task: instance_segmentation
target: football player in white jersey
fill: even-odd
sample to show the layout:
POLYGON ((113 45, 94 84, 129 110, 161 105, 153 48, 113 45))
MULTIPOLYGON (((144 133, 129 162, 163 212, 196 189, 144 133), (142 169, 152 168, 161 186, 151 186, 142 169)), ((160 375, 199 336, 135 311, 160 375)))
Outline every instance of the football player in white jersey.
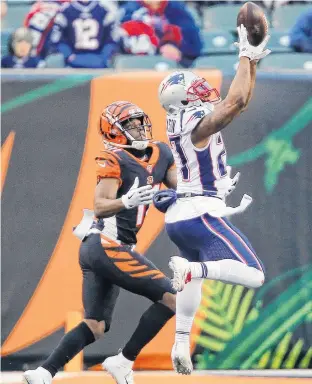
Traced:
POLYGON ((172 352, 173 366, 178 373, 191 374, 192 364, 190 356, 190 333, 194 317, 201 300, 201 288, 203 279, 212 279, 253 288, 261 287, 265 279, 263 266, 247 238, 227 220, 226 216, 243 211, 251 202, 251 197, 247 195, 243 196, 240 206, 234 208, 225 206, 225 198, 231 182, 226 163, 226 152, 220 131, 245 109, 250 100, 255 82, 257 61, 271 52, 264 48, 270 36, 266 36, 261 46, 253 47, 248 43, 246 28, 242 25, 238 29, 239 43, 235 43, 239 49, 239 66, 228 93, 223 101, 220 97, 218 91, 210 86, 206 80, 188 71, 178 71, 166 77, 159 86, 159 101, 167 113, 167 133, 175 160, 178 174, 177 192, 170 190, 157 192, 154 199, 155 206, 166 213, 165 217, 167 234, 179 249, 181 257, 175 256, 171 258, 169 265, 173 272, 173 286, 179 293, 177 298, 175 343, 172 352))

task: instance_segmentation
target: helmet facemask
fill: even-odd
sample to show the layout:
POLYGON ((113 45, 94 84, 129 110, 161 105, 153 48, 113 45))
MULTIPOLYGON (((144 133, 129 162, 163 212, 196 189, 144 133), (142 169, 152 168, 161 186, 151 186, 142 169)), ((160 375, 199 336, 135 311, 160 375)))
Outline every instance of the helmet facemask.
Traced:
POLYGON ((122 118, 119 116, 114 116, 108 111, 106 111, 104 120, 100 119, 99 131, 103 138, 104 144, 109 147, 113 146, 123 148, 133 148, 139 150, 143 150, 147 148, 150 140, 152 140, 152 125, 150 119, 142 110, 135 113, 128 114, 122 118))
POLYGON ((211 87, 207 81, 190 71, 177 71, 167 76, 160 84, 158 91, 158 98, 163 108, 170 114, 176 115, 182 110, 191 107, 199 107, 204 106, 213 109, 213 104, 220 102, 221 100, 219 93, 216 88, 211 87))
POLYGON ((125 135, 129 143, 128 147, 137 149, 142 150, 146 148, 150 140, 152 140, 152 125, 149 117, 145 114, 141 113, 137 115, 132 115, 128 118, 124 120, 119 124, 121 132, 125 135), (138 120, 140 123, 138 124, 138 120))
POLYGON ((204 103, 208 103, 215 104, 221 101, 221 98, 219 93, 217 89, 216 88, 212 88, 207 81, 203 78, 198 78, 197 80, 193 81, 191 85, 187 90, 187 101, 192 102, 199 101, 199 100, 204 103))

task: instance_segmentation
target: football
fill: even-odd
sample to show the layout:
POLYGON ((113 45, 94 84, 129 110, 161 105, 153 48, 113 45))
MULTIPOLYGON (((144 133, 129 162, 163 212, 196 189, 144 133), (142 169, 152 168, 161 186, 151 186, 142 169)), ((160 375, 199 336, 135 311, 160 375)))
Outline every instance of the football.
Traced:
POLYGON ((259 6, 252 2, 246 2, 241 8, 238 14, 237 19, 237 26, 240 26, 242 24, 246 27, 248 34, 248 40, 250 44, 254 46, 258 46, 263 40, 267 34, 268 30, 268 25, 266 17, 263 11, 259 6))

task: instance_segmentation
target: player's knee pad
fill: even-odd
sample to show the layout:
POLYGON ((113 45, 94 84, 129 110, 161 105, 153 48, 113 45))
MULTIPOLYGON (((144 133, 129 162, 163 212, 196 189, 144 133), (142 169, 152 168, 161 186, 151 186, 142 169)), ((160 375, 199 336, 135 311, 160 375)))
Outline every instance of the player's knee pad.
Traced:
POLYGON ((164 213, 165 213, 170 206, 177 200, 177 195, 175 190, 171 189, 166 189, 168 190, 163 190, 159 191, 155 194, 153 198, 153 202, 156 208, 160 211, 164 213))

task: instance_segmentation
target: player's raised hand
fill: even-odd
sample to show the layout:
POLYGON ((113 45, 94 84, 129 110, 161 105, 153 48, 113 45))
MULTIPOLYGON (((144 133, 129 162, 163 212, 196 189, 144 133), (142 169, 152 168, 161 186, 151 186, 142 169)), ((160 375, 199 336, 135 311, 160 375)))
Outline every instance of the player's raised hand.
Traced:
POLYGON ((254 49, 253 57, 250 59, 253 61, 257 61, 264 58, 265 57, 272 52, 271 51, 270 49, 265 49, 266 46, 271 36, 269 35, 268 35, 264 38, 263 42, 256 47, 253 47, 254 49))
POLYGON ((148 205, 152 203, 153 197, 156 192, 156 189, 152 189, 152 185, 147 185, 140 187, 138 187, 139 183, 139 179, 140 178, 136 177, 132 186, 128 192, 124 195, 121 198, 122 201, 126 209, 131 209, 136 207, 140 205, 148 205))
POLYGON ((239 57, 247 57, 251 60, 253 60, 257 61, 263 58, 268 55, 271 51, 268 49, 264 49, 270 38, 270 35, 267 35, 264 39, 262 43, 257 46, 253 46, 249 43, 247 30, 243 24, 236 28, 238 32, 239 42, 234 43, 235 46, 239 48, 239 57))
POLYGON ((250 44, 248 40, 248 35, 247 30, 243 24, 241 24, 237 29, 238 35, 238 39, 239 41, 234 43, 234 44, 239 50, 239 58, 244 57, 246 57, 251 58, 252 54, 252 48, 253 48, 250 44))

